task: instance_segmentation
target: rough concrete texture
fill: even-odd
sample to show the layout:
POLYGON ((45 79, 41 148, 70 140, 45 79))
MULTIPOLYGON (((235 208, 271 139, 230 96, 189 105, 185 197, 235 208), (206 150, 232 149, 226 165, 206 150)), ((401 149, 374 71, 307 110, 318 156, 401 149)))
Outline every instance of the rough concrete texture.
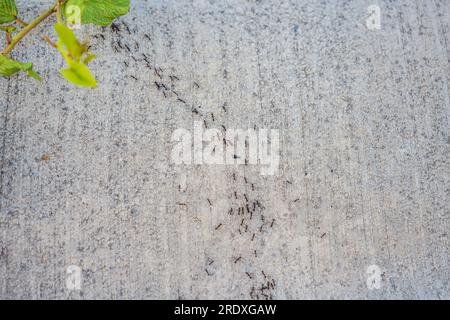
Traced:
MULTIPOLYGON (((380 298, 450 299, 449 203, 449 113, 450 4, 449 0, 420 1, 330 1, 153 1, 133 1, 131 13, 117 21, 118 29, 89 27, 80 31, 91 35, 92 49, 99 57, 91 64, 101 86, 93 90, 76 89, 61 79, 57 71, 63 64, 62 58, 38 38, 43 33, 52 34, 50 20, 14 51, 15 58, 33 62, 46 80, 39 83, 22 76, 0 80, 1 134, 0 297, 6 299, 156 299, 196 299, 233 298, 242 299, 380 298), (280 169, 278 175, 262 176, 257 165, 176 165, 171 161, 172 133, 178 128, 192 129, 195 121, 205 121, 210 128, 270 128, 280 130, 280 169), (66 268, 73 264, 83 269, 82 290, 68 291, 66 268), (368 5, 381 6, 381 30, 367 29, 368 5), (244 192, 253 211, 253 202, 259 201, 252 218, 237 211, 246 204, 244 192), (379 278, 381 289, 366 285, 371 276, 379 278), (380 267, 380 274, 372 276, 366 272, 371 264, 380 267), (155 80, 169 88, 158 90, 155 80)), ((54 1, 17 1, 27 20, 54 1)))

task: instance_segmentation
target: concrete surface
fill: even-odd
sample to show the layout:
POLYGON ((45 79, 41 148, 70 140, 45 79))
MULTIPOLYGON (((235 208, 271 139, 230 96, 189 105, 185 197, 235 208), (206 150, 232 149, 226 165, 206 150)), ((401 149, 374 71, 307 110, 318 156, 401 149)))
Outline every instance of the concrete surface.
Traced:
MULTIPOLYGON (((0 81, 1 135, 0 263, 0 297, 4 299, 210 299, 214 298, 265 299, 359 298, 364 299, 450 299, 449 202, 449 115, 450 1, 398 1, 133 1, 131 13, 117 22, 118 29, 89 27, 80 31, 91 35, 92 49, 99 57, 91 66, 101 85, 95 90, 76 89, 62 81, 57 71, 63 64, 62 59, 38 37, 42 34, 52 34, 50 21, 15 50, 14 57, 33 62, 46 80, 38 83, 23 76, 0 81), (212 128, 270 128, 280 130, 280 174, 262 177, 258 166, 202 165, 180 166, 171 162, 171 135, 178 127, 192 130, 194 121, 204 121, 212 128), (82 268, 81 290, 69 290, 67 269, 71 264, 82 268), (381 8, 381 30, 367 28, 368 6, 375 4, 381 8), (259 202, 252 217, 236 212, 247 202, 259 202), (164 83, 169 89, 158 90, 154 82, 164 83)), ((17 1, 27 19, 54 1, 21 1, 17 1)))

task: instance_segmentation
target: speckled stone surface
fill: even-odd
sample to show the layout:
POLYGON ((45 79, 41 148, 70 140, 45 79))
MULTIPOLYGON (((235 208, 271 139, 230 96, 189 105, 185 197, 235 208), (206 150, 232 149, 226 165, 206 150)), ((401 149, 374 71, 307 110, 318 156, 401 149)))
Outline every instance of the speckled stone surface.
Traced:
MULTIPOLYGON (((118 20, 116 29, 87 27, 80 31, 91 35, 92 49, 99 57, 91 64, 101 86, 93 90, 75 89, 60 78, 57 71, 63 64, 62 58, 38 38, 42 34, 52 34, 50 21, 33 34, 12 53, 18 59, 33 62, 46 81, 38 83, 23 76, 0 80, 1 173, 0 196, 0 299, 228 299, 302 299, 323 298, 416 299, 450 299, 449 218, 450 213, 449 116, 450 1, 446 0, 422 1, 134 1, 129 15, 118 20), (210 128, 268 128, 280 130, 280 164, 278 176, 261 176, 258 166, 206 165, 178 166, 171 161, 172 133, 179 128, 192 129, 195 121, 205 121, 210 128), (68 290, 66 268, 71 265, 82 267, 81 290, 68 290), (368 5, 377 4, 381 10, 381 30, 367 29, 368 5), (368 266, 379 267, 379 289, 368 286, 368 266), (258 203, 251 218, 237 211, 247 203, 258 203), (168 87, 158 90, 155 81, 168 87)), ((27 20, 54 1, 17 1, 27 20)))

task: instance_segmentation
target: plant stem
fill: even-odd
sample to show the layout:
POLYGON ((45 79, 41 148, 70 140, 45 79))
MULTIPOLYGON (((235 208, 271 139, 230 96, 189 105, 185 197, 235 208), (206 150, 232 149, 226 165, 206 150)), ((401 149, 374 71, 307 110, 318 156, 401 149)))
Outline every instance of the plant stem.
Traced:
POLYGON ((10 53, 17 44, 19 42, 32 30, 40 23, 55 12, 56 8, 56 4, 42 14, 37 18, 31 22, 24 28, 15 36, 13 38, 10 43, 0 54, 6 55, 6 54, 10 53))
POLYGON ((57 45, 48 37, 50 36, 45 35, 41 37, 41 38, 45 41, 51 46, 56 49, 57 47, 57 45))
POLYGON ((28 24, 24 21, 18 17, 16 17, 16 22, 24 27, 26 27, 28 24))
POLYGON ((61 3, 62 5, 61 1, 57 1, 56 8, 57 23, 60 24, 62 23, 62 18, 61 7, 61 3))

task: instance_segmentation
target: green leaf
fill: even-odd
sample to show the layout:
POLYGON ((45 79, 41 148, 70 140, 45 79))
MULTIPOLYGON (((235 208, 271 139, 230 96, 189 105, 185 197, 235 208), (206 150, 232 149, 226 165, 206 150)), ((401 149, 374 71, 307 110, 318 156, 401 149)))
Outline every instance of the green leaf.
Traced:
POLYGON ((72 20, 69 22, 77 21, 77 20, 83 24, 94 24, 104 26, 110 25, 117 17, 127 14, 130 7, 130 0, 68 0, 64 7, 64 12, 66 19, 72 20), (75 16, 79 14, 79 17, 75 16))
POLYGON ((58 46, 63 45, 68 51, 72 59, 79 61, 81 57, 87 50, 87 44, 81 44, 76 37, 74 33, 71 29, 66 26, 62 24, 56 24, 55 29, 57 33, 59 38, 58 42, 58 46))
POLYGON ((7 23, 17 20, 16 19, 17 13, 18 15, 17 8, 15 2, 15 0, 0 0, 0 24, 7 23))
POLYGON ((84 64, 80 62, 71 63, 69 68, 65 69, 61 69, 60 72, 68 81, 78 86, 83 87, 96 87, 97 85, 96 79, 94 77, 91 73, 88 67, 84 64))
POLYGON ((83 62, 85 63, 83 64, 88 64, 90 62, 97 57, 96 56, 95 54, 90 54, 85 58, 84 58, 83 62))
POLYGON ((28 76, 29 76, 34 78, 41 81, 41 77, 33 70, 33 64, 29 62, 28 63, 24 63, 16 61, 10 58, 3 55, 0 55, 0 75, 4 76, 5 77, 9 77, 21 71, 27 72, 28 76))
POLYGON ((55 29, 59 37, 58 40, 57 47, 60 52, 66 61, 69 67, 65 69, 60 70, 61 75, 70 82, 81 87, 93 87, 97 86, 97 83, 86 64, 95 58, 95 55, 87 53, 87 43, 81 44, 72 30, 66 26, 61 24, 56 24, 55 29))
POLYGON ((11 33, 17 30, 17 27, 11 26, 0 26, 0 29, 6 32, 11 33))

